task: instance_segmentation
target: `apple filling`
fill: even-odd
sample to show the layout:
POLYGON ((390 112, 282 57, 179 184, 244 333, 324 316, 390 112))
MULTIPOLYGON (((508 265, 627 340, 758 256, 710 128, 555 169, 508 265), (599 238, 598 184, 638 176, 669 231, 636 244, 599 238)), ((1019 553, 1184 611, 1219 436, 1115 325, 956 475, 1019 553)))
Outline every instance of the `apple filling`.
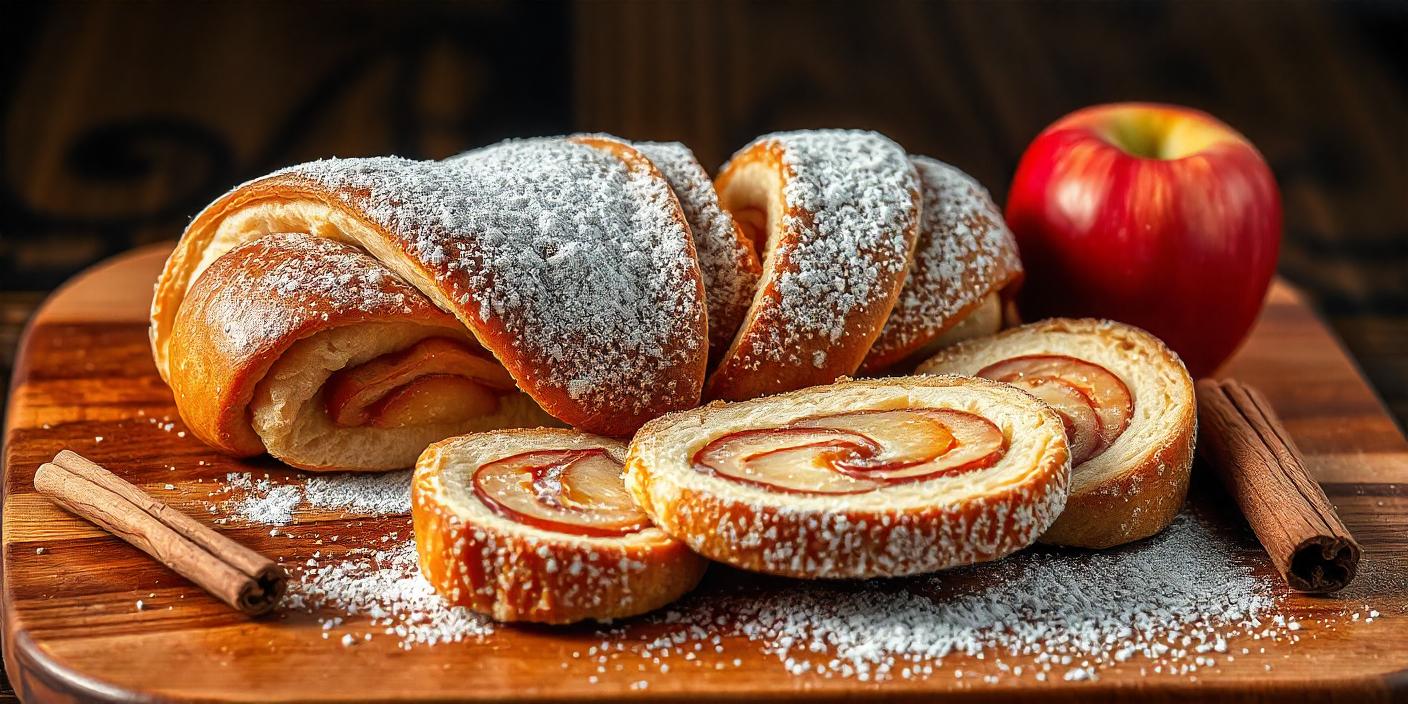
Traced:
POLYGON ((696 470, 776 491, 815 494, 850 494, 866 492, 890 485, 956 475, 989 467, 1001 459, 1007 448, 1006 437, 993 422, 971 413, 945 409, 909 408, 902 409, 859 411, 800 419, 781 427, 746 430, 722 436, 701 447, 692 460, 696 470))
POLYGON ((515 383, 506 370, 494 361, 475 354, 462 343, 443 338, 427 338, 404 350, 381 356, 354 367, 339 371, 330 378, 325 387, 325 403, 328 414, 334 424, 345 427, 394 428, 429 424, 460 422, 496 412, 499 407, 499 397, 515 388, 515 383))
POLYGON ((474 494, 486 505, 501 515, 521 523, 549 530, 579 535, 603 537, 621 536, 639 531, 650 525, 647 517, 633 503, 622 480, 622 465, 601 448, 590 449, 530 451, 485 464, 478 468, 473 475, 474 494))
POLYGON ((977 375, 1023 388, 1051 406, 1062 418, 1070 444, 1073 465, 1078 465, 1103 452, 1128 428, 1133 411, 1133 400, 1127 387, 1119 377, 1101 366, 1068 356, 1056 355, 1031 355, 1011 358, 990 365, 980 370, 977 375))

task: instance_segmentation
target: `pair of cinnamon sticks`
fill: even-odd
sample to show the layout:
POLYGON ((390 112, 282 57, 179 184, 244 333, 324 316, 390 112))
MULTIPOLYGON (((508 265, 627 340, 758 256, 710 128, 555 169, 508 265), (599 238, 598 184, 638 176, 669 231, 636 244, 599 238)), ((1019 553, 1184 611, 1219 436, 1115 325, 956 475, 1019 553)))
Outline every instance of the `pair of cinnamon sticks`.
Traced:
POLYGON ((72 451, 63 450, 51 462, 41 465, 35 474, 34 485, 39 492, 70 511, 93 522, 140 549, 234 608, 249 615, 259 615, 272 610, 286 587, 286 572, 271 560, 223 535, 183 513, 155 499, 134 485, 72 451))

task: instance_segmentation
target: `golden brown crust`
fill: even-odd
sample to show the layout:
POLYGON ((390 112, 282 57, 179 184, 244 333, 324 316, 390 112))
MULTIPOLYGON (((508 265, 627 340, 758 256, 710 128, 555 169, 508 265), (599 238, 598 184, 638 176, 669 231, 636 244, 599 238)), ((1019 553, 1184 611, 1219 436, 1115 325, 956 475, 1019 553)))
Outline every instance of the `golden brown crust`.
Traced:
MULTIPOLYGON (((418 463, 412 491, 412 513, 422 575, 449 601, 500 620, 565 624, 589 619, 606 620, 648 612, 676 600, 697 585, 708 563, 679 542, 653 527, 624 538, 587 538, 521 526, 501 517, 458 513, 447 503, 443 486, 446 455, 456 455, 456 445, 478 441, 503 444, 503 454, 561 447, 564 439, 592 440, 616 454, 624 451, 618 442, 562 430, 539 429, 494 432, 445 440, 428 448, 418 463)), ((477 464, 457 470, 473 472, 477 464)))
POLYGON ((1169 525, 1182 509, 1188 490, 1196 436, 1196 414, 1191 412, 1177 422, 1180 426, 1193 428, 1192 432, 1177 434, 1118 480, 1104 484, 1096 490, 1073 494, 1068 498, 1066 510, 1038 541, 1047 544, 1102 549, 1153 536, 1169 525))
POLYGON ((373 259, 346 245, 299 234, 266 237, 234 250, 215 261, 190 289, 173 322, 170 345, 174 367, 170 382, 182 419, 196 436, 220 450, 240 457, 264 453, 264 445, 249 423, 249 406, 255 387, 276 359, 297 341, 324 330, 375 323, 404 323, 444 329, 442 335, 464 340, 464 329, 416 290, 387 272, 373 259), (308 286, 279 291, 255 284, 262 274, 286 265, 310 277, 337 277, 346 273, 338 267, 350 262, 360 269, 358 283, 370 283, 380 295, 357 295, 353 305, 346 290, 339 296, 308 286), (375 282, 366 282, 366 274, 385 271, 375 282))
MULTIPOLYGON (((1002 353, 984 355, 987 349, 1025 336, 1057 333, 1120 341, 1124 363, 1150 366, 1166 372, 1168 381, 1158 385, 1161 392, 1174 394, 1179 413, 1173 418, 1160 418, 1156 430, 1160 440, 1143 445, 1132 460, 1110 470, 1107 475, 1087 486, 1074 484, 1064 512, 1040 539, 1042 543, 1092 548, 1106 548, 1152 536, 1167 526, 1178 514, 1186 498, 1194 452, 1197 425, 1193 383, 1177 354, 1154 336, 1135 327, 1104 320, 1054 318, 1003 331, 991 337, 965 341, 944 350, 918 366, 918 373, 967 373, 1021 351, 1004 348, 1002 353)), ((1132 424, 1125 434, 1140 432, 1132 424)))
MULTIPOLYGON (((800 150, 789 140, 831 135, 840 140, 875 139, 878 135, 833 131, 817 131, 765 136, 735 155, 714 181, 723 207, 741 221, 740 210, 759 210, 760 201, 769 215, 768 232, 755 234, 763 260, 763 273, 750 310, 738 333, 707 382, 705 397, 736 401, 826 383, 855 372, 883 327, 901 289, 918 234, 920 199, 917 177, 898 146, 885 140, 876 143, 876 153, 893 148, 900 160, 884 166, 894 172, 885 183, 901 203, 891 202, 862 227, 837 227, 834 211, 821 224, 821 213, 801 206, 801 198, 789 200, 796 180, 810 181, 815 184, 848 172, 850 164, 827 164, 830 173, 812 174, 820 165, 793 155, 800 150), (857 301, 853 289, 835 295, 831 287, 862 289, 857 301), (856 231, 878 230, 881 234, 867 238, 856 231), (863 269, 872 279, 854 275, 863 269), (764 178, 774 182, 765 186, 757 181, 764 178)), ((832 204, 834 210, 861 210, 848 202, 832 204)))
POLYGON ((1048 433, 1035 465, 978 494, 955 501, 923 502, 905 507, 854 505, 844 496, 823 507, 800 506, 779 493, 760 501, 729 489, 703 490, 698 483, 680 482, 670 469, 654 464, 660 460, 651 444, 668 442, 659 438, 676 426, 710 428, 719 424, 719 416, 742 404, 715 402, 695 410, 670 414, 645 425, 633 440, 626 466, 627 485, 643 510, 664 530, 707 557, 748 570, 801 578, 861 578, 915 574, 995 559, 1029 545, 1061 513, 1067 490, 1069 454, 1058 416, 1047 407, 1015 389, 986 380, 961 377, 900 377, 885 379, 846 381, 743 403, 781 405, 808 403, 808 398, 842 389, 905 389, 961 385, 1000 393, 1016 412, 1030 413, 1048 433))
MULTIPOLYGON (((437 232, 438 201, 421 203, 418 224, 403 229, 387 226, 386 209, 395 207, 400 194, 424 187, 427 171, 440 165, 392 159, 368 160, 341 185, 324 173, 337 165, 331 161, 274 174, 234 189, 196 216, 163 270, 153 301, 151 338, 159 372, 169 382, 181 371, 172 352, 173 325, 210 247, 229 247, 216 239, 222 223, 248 209, 309 205, 329 214, 322 222, 299 224, 313 235, 360 245, 437 306, 452 313, 482 346, 503 364, 545 411, 568 423, 607 435, 628 435, 645 420, 698 402, 707 360, 705 298, 683 214, 663 178, 640 152, 618 141, 585 137, 562 141, 580 143, 621 162, 642 181, 658 182, 662 200, 649 206, 662 208, 660 219, 677 232, 680 270, 671 274, 671 285, 658 288, 680 299, 668 310, 669 324, 654 331, 666 341, 655 346, 666 351, 648 369, 637 361, 649 357, 619 341, 597 341, 607 346, 593 354, 577 354, 580 369, 559 361, 565 355, 542 347, 545 343, 593 350, 594 341, 581 334, 552 335, 552 341, 532 343, 545 335, 525 333, 523 320, 511 304, 489 305, 473 298, 484 282, 491 286, 504 272, 474 256, 480 232, 437 232), (634 371, 633 382, 619 387, 582 380, 602 366, 634 371), (453 241, 464 256, 446 256, 446 245, 453 241), (385 188, 365 185, 384 178, 385 188)), ((504 301, 532 293, 509 288, 503 294, 504 301)), ((453 178, 454 171, 430 172, 434 178, 453 178)), ((602 237, 628 237, 631 233, 601 233, 602 237)), ((260 227, 276 227, 279 223, 260 223, 260 227)))
POLYGON ((897 302, 861 366, 861 373, 877 374, 908 361, 912 368, 915 355, 962 321, 991 294, 999 294, 1005 307, 1012 302, 1024 275, 1015 239, 986 190, 970 177, 954 167, 926 157, 912 157, 922 185, 923 214, 913 262, 897 302))

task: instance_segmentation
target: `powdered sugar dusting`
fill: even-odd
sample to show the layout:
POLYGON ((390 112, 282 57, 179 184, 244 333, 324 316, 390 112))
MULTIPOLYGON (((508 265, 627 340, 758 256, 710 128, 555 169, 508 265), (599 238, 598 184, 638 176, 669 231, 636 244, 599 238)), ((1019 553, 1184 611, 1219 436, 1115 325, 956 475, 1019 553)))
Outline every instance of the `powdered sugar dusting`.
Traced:
POLYGON ((223 489, 215 493, 223 495, 220 504, 227 514, 227 518, 250 523, 279 526, 292 524, 299 512, 318 511, 341 511, 368 516, 408 515, 411 509, 410 498, 411 470, 377 474, 357 473, 321 475, 292 483, 276 483, 267 476, 256 478, 248 472, 227 474, 223 489))
POLYGON ((822 367, 824 362, 800 351, 836 343, 848 334, 848 323, 854 314, 885 303, 904 276, 920 213, 914 198, 919 188, 915 172, 901 147, 878 133, 849 130, 815 130, 764 135, 753 143, 779 145, 788 176, 784 190, 783 228, 798 232, 797 241, 784 243, 770 254, 764 270, 775 270, 776 304, 758 310, 759 325, 745 353, 753 358, 822 367))
MULTIPOLYGON (((324 622, 325 631, 342 624, 343 616, 366 616, 374 630, 398 638, 403 649, 415 644, 431 645, 485 636, 495 631, 493 622, 465 608, 448 605, 420 574, 414 541, 401 541, 386 549, 355 549, 347 556, 324 564, 312 559, 309 565, 296 568, 288 589, 280 604, 281 608, 312 611, 329 615, 324 622)), ((348 641, 350 633, 343 636, 345 646, 356 640, 348 641)))
MULTIPOLYGON (((991 684, 1004 678, 1094 680, 1109 668, 1138 667, 1140 673, 1190 677, 1250 651, 1255 642, 1293 644, 1305 637, 1301 622, 1282 611, 1277 585, 1253 571, 1240 547, 1196 513, 1184 513, 1160 536, 1102 553, 1037 547, 1002 560, 919 578, 839 582, 813 582, 724 574, 674 607, 600 632, 598 645, 571 654, 604 669, 669 672, 673 669, 740 667, 740 656, 760 648, 791 675, 851 678, 862 681, 976 676, 991 684), (986 661, 981 676, 963 669, 976 659, 986 661)), ((318 545, 343 550, 286 565, 293 577, 281 608, 317 613, 326 637, 336 629, 352 645, 374 636, 393 636, 401 648, 491 637, 497 626, 487 618, 445 602, 420 574, 412 537, 394 529, 354 547, 314 532, 318 545)), ((316 491, 299 484, 269 484, 244 474, 231 474, 227 484, 255 496, 275 497, 282 488, 299 487, 301 508, 311 495, 317 502, 395 510, 406 495, 392 475, 341 475, 316 491)))
POLYGON ((722 208, 711 180, 688 147, 677 142, 663 143, 639 142, 634 145, 652 161, 665 177, 677 195, 691 230, 706 291, 711 350, 720 351, 728 346, 747 312, 757 284, 759 266, 750 246, 739 238, 732 216, 722 208))
MULTIPOLYGON (((688 653, 692 642, 720 643, 717 634, 747 638, 778 658, 789 673, 874 680, 930 676, 941 669, 945 658, 955 654, 1025 663, 1028 676, 1095 680, 1100 670, 1133 660, 1157 672, 1182 675, 1213 664, 1236 638, 1297 640, 1298 622, 1281 614, 1271 584, 1253 574, 1229 544, 1200 519, 1184 514, 1160 537, 1103 554, 1039 549, 1000 561, 912 581, 853 583, 787 583, 786 589, 695 598, 652 619, 669 627, 664 636, 653 630, 643 656, 656 657, 661 646, 688 653)), ((626 628, 603 633, 603 647, 629 637, 626 628)), ((1023 666, 998 665, 998 670, 1021 677, 1023 666)))
POLYGON ((460 318, 473 326, 500 326, 509 336, 493 350, 538 371, 530 378, 518 380, 530 389, 547 387, 565 392, 590 412, 636 412, 649 408, 663 396, 690 395, 677 387, 678 371, 704 355, 697 331, 704 307, 687 229, 668 184, 651 170, 627 163, 605 151, 560 137, 504 142, 440 162, 420 162, 391 157, 310 162, 276 174, 312 179, 386 230, 433 278, 460 318))
POLYGON ((872 348, 872 358, 917 348, 956 322, 954 317, 1022 272, 1015 240, 984 187, 958 169, 929 157, 912 157, 923 188, 923 216, 912 268, 886 326, 872 348))

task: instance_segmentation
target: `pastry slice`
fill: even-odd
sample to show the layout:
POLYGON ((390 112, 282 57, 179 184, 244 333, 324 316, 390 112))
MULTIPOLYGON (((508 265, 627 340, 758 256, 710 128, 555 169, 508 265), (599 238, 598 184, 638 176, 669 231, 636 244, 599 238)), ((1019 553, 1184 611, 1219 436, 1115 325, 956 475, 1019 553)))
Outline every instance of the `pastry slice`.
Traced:
POLYGON ((714 404, 665 416, 645 425, 632 441, 625 481, 636 501, 657 525, 705 556, 743 569, 803 578, 859 578, 918 574, 998 558, 1030 544, 1051 525, 1064 506, 1069 462, 1064 427, 1056 412, 1013 387, 985 380, 959 377, 905 377, 879 380, 848 381, 750 401, 714 404))
POLYGON ((705 397, 739 400, 826 383, 855 372, 884 325, 904 281, 918 232, 920 213, 919 181, 905 153, 896 143, 876 133, 850 130, 815 130, 764 135, 734 155, 715 180, 719 201, 738 223, 763 262, 758 288, 736 335, 706 383, 705 397))
POLYGON ((1196 407, 1192 380, 1178 356, 1148 332, 1121 323, 1088 319, 1049 319, 947 348, 919 366, 920 373, 973 375, 1011 384, 1047 402, 1060 416, 1067 431, 1072 457, 1071 493, 1064 514, 1040 539, 1046 543, 1096 548, 1113 546, 1157 534, 1174 519, 1186 498, 1196 430, 1196 407))
POLYGON ((540 429, 496 431, 450 438, 428 447, 417 462, 412 488, 412 513, 422 574, 446 600, 500 620, 562 624, 589 619, 606 620, 640 614, 670 603, 693 588, 705 572, 706 561, 660 530, 635 506, 621 479, 626 447, 618 441, 568 430, 540 429))

